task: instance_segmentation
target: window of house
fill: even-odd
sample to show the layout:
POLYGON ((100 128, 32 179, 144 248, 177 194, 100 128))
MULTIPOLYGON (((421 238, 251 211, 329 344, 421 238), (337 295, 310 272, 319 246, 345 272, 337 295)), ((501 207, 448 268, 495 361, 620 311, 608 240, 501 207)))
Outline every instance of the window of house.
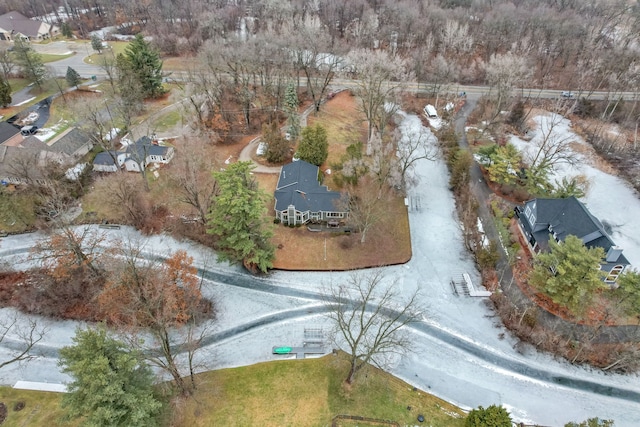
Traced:
POLYGON ((606 278, 605 277, 605 282, 610 283, 616 282, 617 279, 622 272, 624 268, 625 267, 621 265, 617 265, 612 268, 612 269, 608 274, 606 278))
POLYGON ((535 216, 533 211, 534 207, 535 209, 535 203, 533 204, 533 210, 532 208, 531 206, 527 205, 525 209, 525 215, 530 224, 535 224, 536 217, 535 216))

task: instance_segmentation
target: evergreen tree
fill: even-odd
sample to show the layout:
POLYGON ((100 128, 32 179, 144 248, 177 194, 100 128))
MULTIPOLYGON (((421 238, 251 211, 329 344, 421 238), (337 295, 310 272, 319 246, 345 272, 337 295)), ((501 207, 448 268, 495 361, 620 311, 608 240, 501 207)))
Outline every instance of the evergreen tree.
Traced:
POLYGON ((71 419, 84 418, 83 426, 159 426, 157 417, 163 405, 154 396, 152 385, 153 373, 141 360, 140 355, 126 347, 124 343, 109 336, 104 328, 95 330, 78 330, 73 340, 74 345, 62 348, 60 352, 60 364, 63 368, 63 372, 70 374, 74 378, 68 387, 68 393, 63 396, 62 404, 67 410, 67 416, 71 419))
POLYGON ((66 73, 65 79, 69 86, 74 86, 77 88, 81 81, 81 78, 78 72, 74 69, 69 66, 68 67, 66 73))
POLYGON ((290 141, 295 141, 300 133, 300 116, 298 112, 299 102, 295 85, 291 84, 287 86, 285 94, 285 101, 284 101, 288 124, 287 130, 290 136, 290 141))
POLYGON ((476 409, 473 409, 468 415, 465 421, 465 427, 512 427, 512 420, 507 410, 501 406, 492 405, 485 409, 481 406, 476 409))
POLYGON ((142 35, 138 34, 130 43, 126 49, 124 55, 118 55, 117 65, 119 73, 124 69, 128 71, 132 72, 141 88, 144 98, 153 98, 161 96, 165 93, 162 83, 162 68, 163 64, 157 51, 149 43, 145 41, 142 35))
POLYGON ((35 84, 40 89, 42 89, 42 85, 46 78, 47 74, 41 55, 36 52, 28 43, 17 37, 14 44, 14 54, 16 63, 21 67, 25 77, 27 80, 35 84))
POLYGON ((69 38, 73 37, 73 33, 70 24, 67 22, 63 22, 61 25, 61 32, 64 37, 69 38))
POLYGON ((4 108, 11 104, 12 100, 11 93, 11 88, 7 80, 1 77, 0 78, 0 105, 4 108))
POLYGON ((618 288, 614 290, 614 295, 618 298, 622 307, 629 316, 637 316, 640 311, 640 272, 633 270, 627 270, 617 279, 618 288))
POLYGON ((494 153, 490 156, 491 163, 487 168, 491 181, 501 184, 511 185, 516 183, 517 177, 516 173, 520 167, 521 159, 521 154, 514 145, 507 143, 505 146, 497 147, 494 153))
POLYGON ((266 221, 265 215, 266 203, 266 195, 259 187, 251 173, 253 167, 250 162, 238 162, 230 165, 223 171, 212 173, 219 186, 219 194, 216 198, 215 204, 207 218, 208 224, 207 232, 218 237, 217 245, 221 252, 220 260, 234 262, 242 262, 249 270, 265 272, 272 267, 275 250, 270 240, 273 234, 266 221))
POLYGON ((550 296, 554 302, 565 306, 575 314, 581 315, 590 304, 596 291, 608 287, 602 280, 603 272, 597 268, 605 255, 603 249, 599 247, 587 248, 579 237, 568 235, 560 245, 552 236, 549 240, 550 252, 538 254, 535 259, 535 264, 529 279, 530 283, 550 296))
POLYGON ((103 46, 102 45, 102 41, 98 35, 94 34, 91 37, 91 43, 92 49, 96 51, 100 54, 102 50, 103 46))
POLYGON ((272 122, 271 124, 263 124, 263 139, 268 145, 266 156, 267 161, 274 163, 280 163, 287 159, 290 154, 291 146, 289 142, 281 134, 276 122, 272 122))
POLYGON ((314 126, 307 127, 302 130, 302 137, 297 151, 297 155, 300 159, 318 166, 325 162, 328 156, 328 148, 327 133, 325 128, 318 124, 314 126))

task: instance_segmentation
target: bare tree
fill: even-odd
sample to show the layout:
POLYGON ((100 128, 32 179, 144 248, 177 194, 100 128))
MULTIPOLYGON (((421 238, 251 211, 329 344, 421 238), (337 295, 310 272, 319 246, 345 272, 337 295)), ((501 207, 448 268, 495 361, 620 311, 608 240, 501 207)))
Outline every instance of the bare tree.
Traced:
MULTIPOLYGON (((73 114, 76 126, 85 131, 90 137, 93 144, 100 147, 109 154, 115 165, 118 165, 116 149, 117 147, 117 139, 113 132, 116 127, 116 122, 119 122, 113 102, 113 98, 110 96, 105 98, 98 96, 86 96, 72 103, 69 108, 73 114)), ((121 171, 118 166, 117 171, 121 171)))
POLYGON ((355 227, 360 234, 360 243, 366 243, 367 232, 387 214, 386 205, 391 194, 388 186, 382 186, 370 176, 364 176, 358 180, 358 185, 349 185, 347 194, 339 202, 340 207, 349 211, 349 223, 355 227))
POLYGON ((529 78, 531 74, 531 70, 525 57, 516 56, 510 52, 505 54, 493 54, 485 67, 487 82, 490 84, 491 88, 496 90, 496 111, 492 121, 499 115, 501 110, 511 94, 513 88, 524 84, 529 78))
POLYGON ((5 80, 8 80, 12 75, 16 67, 16 65, 10 51, 7 49, 0 49, 0 69, 2 73, 5 80))
POLYGON ((442 92, 447 92, 447 86, 458 78, 459 71, 459 66, 454 61, 446 59, 442 54, 439 54, 425 65, 426 69, 429 70, 429 80, 432 84, 432 90, 436 97, 435 106, 438 106, 439 97, 442 92))
POLYGON ((417 291, 404 300, 397 293, 398 284, 397 279, 385 286, 383 273, 379 270, 370 273, 355 273, 343 284, 332 284, 327 292, 326 303, 329 317, 333 323, 336 345, 347 353, 350 367, 345 382, 351 384, 360 370, 370 363, 382 369, 389 363, 392 357, 406 353, 412 345, 405 327, 420 322, 425 311, 419 302, 419 295, 417 291))
POLYGON ((396 152, 397 166, 401 182, 400 184, 404 190, 408 183, 413 183, 412 177, 408 175, 413 169, 416 163, 421 160, 428 160, 433 161, 437 159, 438 150, 437 147, 437 141, 434 135, 427 129, 421 127, 419 131, 413 131, 403 134, 399 131, 395 133, 394 138, 397 148, 396 152))
POLYGON ((15 363, 33 359, 35 357, 32 353, 34 346, 42 340, 48 329, 40 325, 35 319, 28 317, 24 317, 15 310, 13 313, 6 316, 0 322, 0 344, 7 349, 11 349, 7 359, 0 361, 0 369, 8 365, 15 363))
POLYGON ((184 374, 185 369, 180 358, 181 353, 187 352, 188 357, 187 369, 192 376, 195 372, 193 363, 194 353, 203 342, 204 334, 201 329, 199 334, 195 327, 205 320, 214 316, 213 304, 202 296, 196 269, 192 264, 193 260, 185 251, 178 251, 161 262, 148 259, 143 253, 144 247, 136 242, 127 242, 122 253, 122 261, 116 264, 114 270, 98 300, 102 312, 121 331, 132 346, 142 352, 150 363, 163 370, 172 377, 181 395, 190 395, 196 385, 192 377, 190 383, 185 381, 184 374), (148 333, 152 339, 147 341, 143 339, 148 333))
POLYGON ((344 66, 344 60, 336 50, 331 48, 331 43, 326 32, 318 29, 304 29, 292 42, 292 49, 291 53, 293 57, 294 66, 303 72, 306 82, 306 88, 313 101, 316 112, 320 111, 320 107, 328 88, 337 72, 341 71, 344 66))
POLYGON ((206 218, 218 192, 217 182, 211 174, 211 170, 217 170, 221 162, 216 159, 211 159, 201 141, 191 138, 185 137, 181 146, 181 154, 170 170, 170 178, 176 184, 178 200, 193 207, 199 216, 198 220, 202 225, 206 225, 206 218))
POLYGON ((552 113, 548 119, 543 118, 539 123, 540 138, 535 140, 535 147, 533 152, 528 155, 525 159, 529 166, 529 169, 535 173, 542 172, 547 173, 551 170, 558 164, 564 162, 570 164, 574 164, 576 160, 576 156, 570 146, 572 140, 572 136, 562 136, 563 134, 559 132, 558 127, 563 119, 559 114, 552 113))
MULTIPOLYGON (((360 111, 364 114, 368 124, 367 143, 377 130, 382 137, 386 121, 390 118, 389 105, 398 105, 396 97, 399 93, 404 82, 413 80, 413 76, 408 70, 405 60, 398 58, 393 58, 385 51, 378 50, 374 51, 362 49, 351 51, 348 57, 348 63, 356 75, 354 91, 358 97, 360 111)), ((370 153, 368 146, 366 153, 370 153)))

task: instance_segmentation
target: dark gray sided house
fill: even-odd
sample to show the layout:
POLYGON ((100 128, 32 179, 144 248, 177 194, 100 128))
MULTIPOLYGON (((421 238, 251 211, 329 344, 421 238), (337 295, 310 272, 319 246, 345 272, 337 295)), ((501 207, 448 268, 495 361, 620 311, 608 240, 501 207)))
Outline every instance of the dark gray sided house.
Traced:
POLYGON ((607 233, 599 220, 589 212, 585 205, 574 197, 558 199, 546 199, 540 198, 527 201, 523 206, 516 207, 515 211, 520 229, 532 250, 536 252, 549 251, 549 239, 553 238, 560 243, 570 234, 579 237, 587 247, 600 247, 604 249, 606 255, 601 264, 600 269, 608 274, 603 281, 611 284, 615 282, 619 276, 630 264, 622 253, 622 248, 618 247, 607 233))
POLYGON ((332 224, 338 224, 348 217, 348 212, 338 209, 338 203, 341 197, 341 192, 331 191, 326 187, 320 184, 318 179, 319 167, 302 160, 298 160, 283 166, 278 181, 275 192, 275 211, 276 219, 287 225, 300 225, 310 222, 326 222, 332 224))

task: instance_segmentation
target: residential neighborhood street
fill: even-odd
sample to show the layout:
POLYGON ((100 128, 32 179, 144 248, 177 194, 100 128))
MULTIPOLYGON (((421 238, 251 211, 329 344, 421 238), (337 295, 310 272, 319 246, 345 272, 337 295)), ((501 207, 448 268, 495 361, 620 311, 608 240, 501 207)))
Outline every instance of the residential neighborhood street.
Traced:
MULTIPOLYGON (((409 190, 409 195, 423 200, 421 207, 409 211, 413 257, 408 264, 384 268, 386 280, 396 280, 400 294, 408 295, 418 288, 428 310, 423 322, 410 330, 414 344, 411 352, 391 365, 388 370, 411 384, 468 409, 481 405, 502 404, 511 411, 514 420, 548 426, 558 426, 596 416, 614 419, 618 427, 637 426, 640 422, 640 386, 636 375, 616 375, 571 365, 520 343, 505 330, 486 299, 454 295, 449 282, 467 272, 475 284, 479 284, 479 275, 470 256, 464 249, 452 195, 448 188, 448 173, 443 161, 420 160, 415 170, 420 183, 409 190)), ((218 263, 213 252, 190 242, 178 241, 165 235, 145 236, 126 226, 116 230, 90 226, 95 232, 105 233, 114 246, 129 241, 143 242, 145 256, 165 256, 179 249, 187 249, 204 277, 204 294, 218 302, 221 312, 206 340, 206 345, 197 357, 210 369, 244 365, 287 357, 271 354, 273 345, 301 345, 304 327, 330 329, 320 295, 329 283, 343 283, 350 272, 274 272, 267 278, 254 277, 244 272, 241 267, 218 263)), ((22 365, 5 368, 0 374, 1 383, 12 384, 19 380, 59 383, 69 381, 56 364, 57 348, 69 344, 79 322, 50 322, 45 340, 36 347, 40 357, 22 365)), ((29 262, 24 258, 39 236, 34 234, 3 237, 0 243, 0 258, 19 268, 29 262)), ((420 117, 404 114, 399 128, 405 133, 423 126, 420 117)), ((12 349, 11 339, 3 343, 0 358, 12 349)), ((11 309, 3 309, 1 313, 8 314, 11 309)))

